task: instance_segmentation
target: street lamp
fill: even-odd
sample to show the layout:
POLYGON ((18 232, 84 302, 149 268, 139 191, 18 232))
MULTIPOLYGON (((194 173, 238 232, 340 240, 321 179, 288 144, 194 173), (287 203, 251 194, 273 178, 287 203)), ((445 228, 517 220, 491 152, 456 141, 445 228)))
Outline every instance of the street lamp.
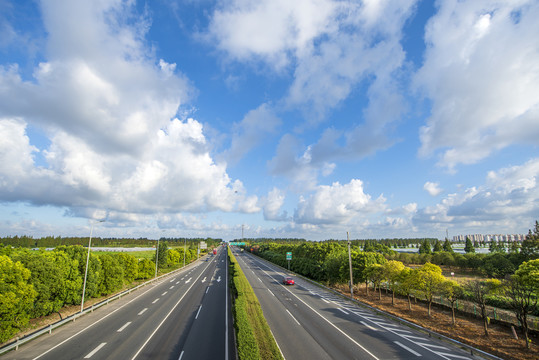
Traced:
POLYGON ((353 300, 353 273, 352 269, 351 250, 351 243, 349 237, 349 232, 347 232, 348 248, 349 263, 350 277, 350 287, 351 297, 353 300))
MULTIPOLYGON (((81 312, 82 314, 84 304, 85 292, 86 283, 87 279, 88 269, 90 253, 92 236, 93 228, 94 223, 91 223, 91 228, 89 241, 87 257, 85 272, 85 274, 83 286, 83 290, 81 304, 81 312)), ((96 221, 101 223, 105 221, 106 220, 97 220, 99 221, 96 221)))

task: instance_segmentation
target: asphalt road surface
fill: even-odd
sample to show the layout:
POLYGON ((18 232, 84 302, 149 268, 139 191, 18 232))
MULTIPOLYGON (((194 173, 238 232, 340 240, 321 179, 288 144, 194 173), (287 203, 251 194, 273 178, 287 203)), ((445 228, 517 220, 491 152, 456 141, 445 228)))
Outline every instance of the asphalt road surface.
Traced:
MULTIPOLYGON (((444 359, 449 360, 472 359, 469 353, 453 345, 430 338, 426 335, 391 320, 340 296, 292 275, 297 284, 289 286, 282 285, 282 278, 288 274, 285 270, 248 253, 240 253, 235 247, 234 254, 259 299, 263 312, 285 359, 375 359, 444 359)), ((474 360, 481 359, 476 354, 474 360)))
POLYGON ((1 359, 29 359, 58 360, 67 359, 168 359, 172 360, 203 359, 235 359, 235 354, 229 296, 227 285, 227 258, 226 249, 220 248, 216 256, 208 256, 156 282, 131 293, 78 319, 20 347, 18 351, 12 351, 4 355, 1 359))

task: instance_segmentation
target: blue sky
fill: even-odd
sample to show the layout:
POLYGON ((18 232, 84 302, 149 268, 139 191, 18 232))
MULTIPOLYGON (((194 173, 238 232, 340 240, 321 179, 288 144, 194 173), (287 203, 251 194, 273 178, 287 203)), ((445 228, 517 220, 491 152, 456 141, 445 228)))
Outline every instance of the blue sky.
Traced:
POLYGON ((98 237, 210 236, 227 239, 240 238, 243 225, 245 237, 299 237, 314 240, 351 238, 430 237, 475 233, 527 233, 539 216, 539 23, 538 1, 416 1, 245 0, 121 1, 0 1, 0 235, 87 236, 92 223, 104 219, 94 230, 98 237))

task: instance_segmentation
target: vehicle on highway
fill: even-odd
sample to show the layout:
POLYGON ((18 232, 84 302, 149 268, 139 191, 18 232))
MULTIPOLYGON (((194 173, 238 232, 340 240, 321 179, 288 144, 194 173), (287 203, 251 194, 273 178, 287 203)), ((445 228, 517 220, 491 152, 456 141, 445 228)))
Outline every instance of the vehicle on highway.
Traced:
POLYGON ((284 277, 282 282, 283 282, 284 285, 294 285, 295 283, 293 278, 291 277, 284 277))

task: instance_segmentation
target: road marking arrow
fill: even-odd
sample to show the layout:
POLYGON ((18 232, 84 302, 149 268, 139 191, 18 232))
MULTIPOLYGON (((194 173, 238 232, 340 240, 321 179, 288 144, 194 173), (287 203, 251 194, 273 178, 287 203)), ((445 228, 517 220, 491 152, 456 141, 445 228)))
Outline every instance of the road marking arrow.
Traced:
POLYGON ((205 282, 207 277, 205 277, 202 281, 203 284, 205 282))
POLYGON ((221 280, 221 276, 219 276, 217 280, 217 282, 220 282, 221 280))
POLYGON ((185 282, 186 284, 190 282, 192 278, 190 278, 185 282))

